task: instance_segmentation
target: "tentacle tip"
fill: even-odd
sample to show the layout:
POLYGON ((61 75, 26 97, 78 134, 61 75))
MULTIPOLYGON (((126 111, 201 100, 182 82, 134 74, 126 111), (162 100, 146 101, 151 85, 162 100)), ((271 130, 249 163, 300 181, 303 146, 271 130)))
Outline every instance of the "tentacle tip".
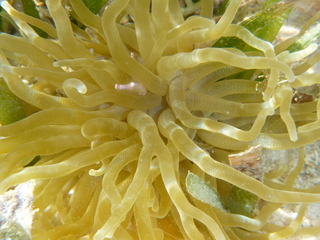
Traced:
POLYGON ((293 143, 294 142, 298 141, 298 136, 296 132, 295 133, 290 135, 290 139, 293 143))

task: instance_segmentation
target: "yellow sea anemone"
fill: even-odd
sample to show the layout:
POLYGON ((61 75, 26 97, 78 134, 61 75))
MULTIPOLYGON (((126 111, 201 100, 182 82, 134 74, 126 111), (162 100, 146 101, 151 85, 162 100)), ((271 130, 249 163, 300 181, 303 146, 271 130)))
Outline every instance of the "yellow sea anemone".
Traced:
POLYGON ((290 64, 308 56, 316 50, 315 44, 295 53, 284 51, 291 44, 290 40, 279 45, 276 50, 270 43, 256 37, 244 27, 232 23, 241 1, 232 0, 218 23, 212 20, 213 4, 211 0, 201 0, 202 11, 197 15, 185 18, 179 2, 174 0, 113 0, 99 15, 92 14, 80 0, 47 0, 47 22, 29 16, 17 11, 5 0, 1 4, 21 34, 17 36, 4 33, 0 35, 1 76, 13 93, 33 108, 33 113, 23 120, 0 127, 0 193, 5 192, 8 188, 32 179, 37 180, 34 196, 34 208, 38 210, 34 218, 33 239, 154 239, 281 239, 294 233, 298 227, 308 203, 320 202, 319 184, 307 190, 293 188, 296 171, 284 185, 271 187, 229 166, 226 161, 226 155, 258 145, 270 149, 286 149, 303 146, 320 138, 320 102, 316 100, 310 102, 292 103, 294 96, 293 88, 319 83, 319 73, 304 74, 309 67, 320 60, 318 53, 292 69, 290 64), (223 206, 224 186, 236 187, 265 201, 260 211, 253 217, 233 213, 223 206), (300 213, 291 226, 280 228, 268 222, 268 217, 284 203, 301 203, 300 213), (196 196, 192 196, 187 189, 186 180, 195 175, 217 194, 217 206, 212 206, 196 196), (248 52, 234 48, 220 48, 211 46, 222 37, 236 37, 252 48, 248 52), (247 79, 238 77, 245 70, 253 70, 253 77, 247 79), (37 27, 47 34, 48 38, 40 37, 30 25, 37 27), (263 78, 263 82, 255 81, 257 77, 263 78), (35 158, 39 160, 34 164, 30 164, 35 158))

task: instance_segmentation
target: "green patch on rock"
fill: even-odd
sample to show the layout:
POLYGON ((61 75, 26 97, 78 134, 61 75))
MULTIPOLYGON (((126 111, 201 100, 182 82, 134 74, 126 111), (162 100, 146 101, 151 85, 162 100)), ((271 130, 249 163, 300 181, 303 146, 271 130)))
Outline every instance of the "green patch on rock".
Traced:
POLYGON ((22 101, 13 94, 2 79, 0 79, 0 124, 2 125, 6 125, 17 121, 22 119, 26 117, 25 113, 22 106, 22 101))

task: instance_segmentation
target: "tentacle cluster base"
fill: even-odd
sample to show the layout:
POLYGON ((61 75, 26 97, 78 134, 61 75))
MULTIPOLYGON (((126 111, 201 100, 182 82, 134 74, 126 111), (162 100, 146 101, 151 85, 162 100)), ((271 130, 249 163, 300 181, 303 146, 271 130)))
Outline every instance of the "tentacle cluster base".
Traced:
MULTIPOLYGON (((212 20, 213 0, 204 0, 198 3, 202 9, 200 14, 186 18, 183 14, 191 7, 191 0, 184 8, 175 0, 114 0, 103 9, 100 15, 91 13, 81 0, 46 0, 47 21, 36 19, 17 11, 6 0, 1 3, 20 35, 0 34, 1 76, 13 93, 25 102, 32 111, 26 119, 0 127, 0 192, 28 180, 36 179, 34 207, 38 210, 34 218, 33 239, 122 239, 281 239, 294 233, 300 233, 297 229, 308 203, 320 202, 320 184, 308 189, 294 189, 294 176, 283 185, 270 186, 240 172, 226 163, 227 154, 245 150, 256 145, 269 149, 286 149, 304 146, 320 138, 320 102, 316 100, 305 102, 293 102, 294 88, 319 83, 320 74, 306 72, 312 63, 320 61, 319 53, 306 58, 317 49, 314 45, 295 53, 284 51, 291 41, 282 42, 276 49, 271 44, 256 37, 243 27, 231 23, 242 1, 232 0, 218 23, 212 20), (264 204, 254 218, 238 214, 203 203, 189 193, 186 188, 186 178, 190 172, 207 182, 223 197, 221 186, 235 186, 263 200, 264 204), (280 227, 267 222, 272 213, 285 203, 300 203, 301 207, 297 218, 287 227, 280 227), (237 37, 255 50, 245 52, 234 48, 218 48, 211 46, 222 37, 237 37), (241 73, 250 69, 254 76, 263 76, 263 80, 240 78, 241 73), (39 36, 33 26, 48 34, 47 38, 39 36), (40 160, 35 164, 28 164, 35 158, 40 160), (305 59, 298 64, 290 64, 305 59)), ((320 230, 311 228, 303 231, 311 234, 320 230)))

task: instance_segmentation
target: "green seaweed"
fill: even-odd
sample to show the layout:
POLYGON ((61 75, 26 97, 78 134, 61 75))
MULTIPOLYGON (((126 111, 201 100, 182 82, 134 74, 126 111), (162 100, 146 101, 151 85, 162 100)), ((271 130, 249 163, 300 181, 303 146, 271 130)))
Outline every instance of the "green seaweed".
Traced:
POLYGON ((8 15, 4 9, 0 6, 0 32, 12 33, 11 32, 11 28, 12 26, 8 20, 5 16, 9 16, 8 15))
POLYGON ((186 179, 186 187, 189 194, 200 201, 218 209, 222 211, 229 211, 233 213, 240 214, 250 217, 254 217, 257 207, 259 200, 257 196, 249 192, 235 186, 231 186, 230 190, 227 190, 224 194, 223 201, 218 192, 212 186, 196 175, 189 172, 186 179))
MULTIPOLYGON (((35 18, 40 18, 39 13, 34 2, 35 1, 29 0, 21 0, 21 1, 23 8, 24 13, 35 18)), ((32 28, 36 31, 38 35, 45 38, 49 37, 47 36, 49 35, 40 29, 36 27, 32 26, 32 28)))
POLYGON ((314 25, 313 25, 295 42, 287 49, 285 49, 291 53, 294 52, 299 51, 305 48, 318 39, 320 35, 320 24, 319 22, 314 25))
POLYGON ((276 4, 281 2, 282 1, 283 3, 283 0, 266 0, 262 8, 263 10, 268 9, 272 7, 276 4))
POLYGON ((2 125, 6 125, 17 121, 22 119, 26 117, 25 113, 22 106, 22 101, 18 98, 10 91, 5 82, 1 79, 0 80, 0 124, 2 125))
POLYGON ((24 13, 30 16, 32 16, 36 18, 39 18, 39 14, 36 8, 36 7, 35 3, 31 0, 21 0, 22 5, 23 7, 24 13))
MULTIPOLYGON (((239 24, 249 30, 253 34, 257 37, 267 41, 272 42, 276 37, 280 29, 283 25, 287 19, 292 9, 292 2, 285 2, 274 3, 278 1, 272 0, 266 2, 263 9, 255 14, 249 18, 243 21, 239 24)), ((213 47, 222 48, 236 48, 244 52, 251 51, 257 51, 257 50, 248 45, 243 41, 236 37, 223 37, 213 45, 213 47)), ((254 73, 254 70, 247 70, 231 77, 237 78, 250 79, 254 73)))
POLYGON ((230 212, 243 215, 250 217, 254 217, 255 215, 255 210, 256 210, 259 199, 257 196, 249 192, 235 186, 232 186, 229 197, 226 199, 224 203, 230 212))
MULTIPOLYGON (((270 8, 260 11, 249 18, 245 20, 239 24, 247 29, 256 36, 264 40, 271 42, 274 40, 280 29, 285 22, 288 16, 292 9, 292 3, 279 3, 274 5, 270 8)), ((250 51, 255 50, 244 42, 240 39, 235 37, 223 37, 213 45, 213 47, 222 48, 228 48, 230 47, 239 49, 243 51, 250 51)))
POLYGON ((222 2, 218 7, 219 8, 214 9, 214 16, 219 16, 223 15, 224 11, 225 12, 230 0, 226 0, 222 2))
POLYGON ((88 8, 92 13, 97 14, 108 1, 109 0, 82 0, 83 2, 88 8))

